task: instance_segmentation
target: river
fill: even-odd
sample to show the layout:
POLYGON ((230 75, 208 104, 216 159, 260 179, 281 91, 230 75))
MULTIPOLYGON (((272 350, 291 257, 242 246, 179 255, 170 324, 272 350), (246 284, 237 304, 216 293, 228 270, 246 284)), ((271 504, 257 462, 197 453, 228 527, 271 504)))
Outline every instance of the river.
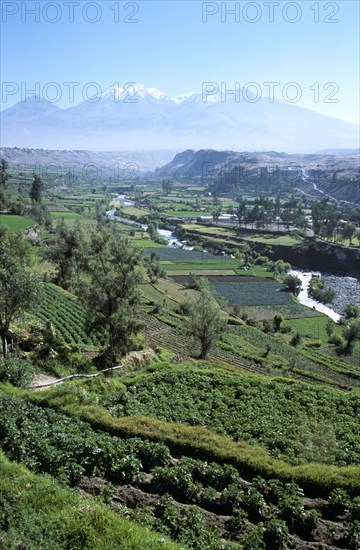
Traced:
MULTIPOLYGON (((301 290, 297 298, 300 303, 306 306, 314 309, 328 316, 336 322, 339 322, 344 309, 347 304, 352 303, 360 306, 360 282, 357 278, 333 275, 317 272, 312 272, 293 269, 288 273, 298 276, 302 283, 301 290), (325 280, 326 284, 334 290, 336 294, 335 298, 331 304, 327 306, 313 299, 308 293, 312 274, 319 276, 325 280)), ((194 248, 186 246, 184 242, 179 241, 175 234, 168 230, 158 229, 158 234, 169 242, 169 246, 180 247, 191 251, 194 248)), ((138 223, 123 217, 115 215, 115 209, 106 212, 109 218, 136 226, 140 227, 146 231, 147 225, 138 223)), ((123 207, 133 206, 134 202, 128 199, 124 195, 120 195, 115 198, 115 202, 120 202, 123 207)))
POLYGON ((332 318, 335 322, 339 321, 346 305, 351 303, 360 306, 360 282, 357 278, 334 275, 325 273, 295 270, 291 270, 290 274, 298 276, 302 282, 302 287, 297 300, 302 304, 311 307, 324 314, 332 318), (325 281, 326 285, 335 291, 335 299, 327 306, 318 302, 308 295, 308 291, 310 284, 312 274, 319 276, 325 281))

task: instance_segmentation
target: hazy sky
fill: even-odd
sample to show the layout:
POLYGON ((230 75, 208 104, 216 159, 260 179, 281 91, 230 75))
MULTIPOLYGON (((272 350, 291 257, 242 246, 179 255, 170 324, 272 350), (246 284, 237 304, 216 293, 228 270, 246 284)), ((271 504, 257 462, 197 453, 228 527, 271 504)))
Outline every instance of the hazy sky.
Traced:
POLYGON ((358 123, 359 119, 359 5, 357 1, 272 1, 204 2, 200 0, 163 1, 145 0, 119 2, 115 1, 10 1, 2 0, 2 28, 1 49, 2 109, 9 107, 33 91, 64 108, 116 83, 121 86, 133 81, 157 88, 171 96, 190 91, 201 91, 204 82, 225 83, 226 89, 233 89, 237 81, 242 86, 255 82, 258 94, 268 97, 271 82, 277 97, 331 116, 358 123))

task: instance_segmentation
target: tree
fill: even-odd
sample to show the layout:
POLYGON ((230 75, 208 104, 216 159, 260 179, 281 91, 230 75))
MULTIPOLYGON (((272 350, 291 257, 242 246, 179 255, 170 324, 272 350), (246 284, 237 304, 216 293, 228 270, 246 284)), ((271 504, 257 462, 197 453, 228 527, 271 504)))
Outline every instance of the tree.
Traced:
POLYGON ((36 302, 39 296, 40 290, 40 284, 34 275, 29 272, 28 269, 30 258, 29 245, 19 235, 9 235, 3 231, 0 240, 0 331, 3 357, 6 359, 8 354, 7 345, 7 337, 9 329, 14 319, 33 306, 36 302))
POLYGON ((272 270, 273 270, 275 274, 281 274, 279 275, 286 273, 291 269, 291 264, 282 260, 278 260, 275 262, 273 262, 272 270))
POLYGON ((6 207, 7 203, 7 196, 6 192, 7 188, 7 182, 9 178, 8 169, 8 164, 6 160, 2 158, 0 164, 0 211, 4 209, 6 207))
POLYGON ((220 200, 215 196, 213 199, 213 209, 212 214, 213 220, 216 224, 217 223, 221 214, 222 210, 222 204, 220 200))
POLYGON ((276 314, 273 319, 273 323, 275 332, 278 332, 282 323, 284 320, 283 316, 280 314, 276 314))
POLYGON ((240 200, 237 208, 236 209, 235 213, 237 220, 238 225, 240 226, 244 221, 246 217, 247 210, 246 203, 242 200, 240 200))
POLYGON ((163 193, 167 195, 170 193, 173 187, 173 185, 170 179, 163 179, 161 183, 163 193))
POLYGON ((356 237, 358 241, 358 245, 360 246, 360 229, 356 231, 356 237))
POLYGON ((331 318, 328 318, 325 328, 327 334, 329 338, 330 338, 334 331, 334 323, 331 318))
POLYGON ((159 256, 152 250, 150 257, 145 257, 144 262, 146 269, 148 275, 152 284, 156 283, 158 280, 158 278, 165 278, 166 275, 164 270, 162 269, 159 256))
POLYGON ((345 307, 344 312, 345 319, 358 318, 360 315, 360 307, 354 304, 349 304, 345 307))
POLYGON ((352 223, 348 223, 344 225, 343 230, 343 238, 345 239, 349 239, 349 246, 352 246, 352 240, 356 231, 356 226, 352 223))
POLYGON ((116 361, 116 356, 127 352, 130 346, 132 336, 141 328, 142 324, 139 319, 139 311, 140 297, 136 287, 138 283, 142 282, 142 261, 141 252, 130 245, 130 241, 119 232, 114 224, 110 227, 91 232, 79 255, 79 260, 83 275, 79 277, 77 284, 77 293, 86 311, 87 325, 89 331, 103 332, 107 337, 107 350, 112 366, 116 361))
POLYGON ((38 175, 35 174, 33 180, 31 188, 29 195, 33 203, 37 203, 41 204, 42 200, 43 183, 41 179, 38 175))
POLYGON ((213 344, 224 332, 226 324, 221 317, 221 310, 219 305, 215 300, 208 286, 203 282, 196 300, 189 305, 189 315, 184 328, 186 334, 196 342, 200 344, 200 350, 199 359, 205 359, 213 344))
POLYGON ((284 282, 286 288, 296 296, 298 295, 301 289, 302 284, 300 278, 294 275, 289 274, 285 277, 284 282))
POLYGON ((355 341, 360 339, 360 321, 357 319, 350 319, 349 323, 345 326, 343 333, 343 335, 346 341, 346 349, 350 349, 352 345, 355 341))
POLYGON ((56 241, 53 246, 49 246, 44 249, 44 257, 52 262, 57 267, 56 283, 68 289, 72 276, 76 273, 78 265, 77 261, 79 252, 84 241, 84 237, 80 223, 77 220, 72 227, 66 224, 63 219, 57 224, 55 232, 56 234, 56 241))

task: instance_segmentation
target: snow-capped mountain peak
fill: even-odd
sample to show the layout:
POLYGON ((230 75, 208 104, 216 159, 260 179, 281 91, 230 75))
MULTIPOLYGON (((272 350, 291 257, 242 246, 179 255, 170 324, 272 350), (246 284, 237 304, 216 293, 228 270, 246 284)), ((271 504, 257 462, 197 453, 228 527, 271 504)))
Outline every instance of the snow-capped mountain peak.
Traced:
POLYGON ((132 100, 133 102, 141 98, 145 100, 151 98, 158 100, 166 99, 167 100, 171 99, 164 93, 156 88, 152 87, 148 88, 141 84, 133 82, 128 82, 122 87, 116 84, 108 88, 104 91, 95 95, 93 99, 99 98, 99 100, 112 101, 118 102, 124 100, 132 100))
POLYGON ((208 149, 263 150, 275 149, 290 152, 310 152, 316 150, 342 147, 354 148, 358 147, 359 126, 328 117, 307 109, 278 100, 271 103, 264 97, 257 101, 251 101, 249 95, 240 94, 240 102, 230 91, 215 89, 184 93, 171 97, 156 88, 132 82, 115 84, 76 105, 62 109, 51 103, 37 98, 29 98, 1 112, 2 143, 7 146, 65 149, 97 149, 101 150, 146 149, 208 149))
POLYGON ((196 94, 196 92, 189 92, 187 93, 183 93, 175 96, 171 98, 171 100, 178 104, 179 104, 185 101, 196 94))

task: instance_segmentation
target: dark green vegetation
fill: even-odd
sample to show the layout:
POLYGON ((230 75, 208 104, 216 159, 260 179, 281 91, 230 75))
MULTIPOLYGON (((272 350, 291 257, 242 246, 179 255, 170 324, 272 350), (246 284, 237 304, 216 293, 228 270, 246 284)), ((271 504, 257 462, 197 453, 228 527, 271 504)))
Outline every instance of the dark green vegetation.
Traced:
POLYGON ((360 463, 360 443, 358 421, 360 406, 360 395, 357 391, 348 394, 331 389, 280 379, 217 371, 206 366, 198 369, 187 365, 180 368, 165 367, 155 373, 137 377, 136 382, 126 383, 126 390, 110 393, 103 402, 114 416, 125 416, 137 414, 149 415, 164 420, 208 427, 220 434, 236 440, 263 446, 273 457, 280 458, 292 464, 302 464, 314 461, 327 464, 348 465, 360 463))
MULTIPOLYGON (((34 548, 142 548, 173 547, 162 539, 168 536, 185 548, 204 550, 306 550, 310 545, 357 550, 359 544, 360 446, 360 356, 358 308, 348 306, 339 325, 295 300, 300 286, 287 275, 292 258, 299 254, 320 256, 324 248, 334 256, 334 245, 322 226, 315 237, 309 237, 308 217, 333 216, 328 204, 294 196, 289 182, 281 187, 283 195, 259 196, 251 186, 239 196, 235 188, 225 196, 208 196, 221 182, 186 181, 110 182, 87 183, 81 179, 36 178, 33 174, 19 174, 2 168, 2 225, 17 234, 36 224, 25 240, 0 229, 16 263, 18 281, 7 268, 0 275, 16 298, 22 297, 23 281, 37 280, 38 300, 21 300, 4 334, 11 355, 0 366, 0 444, 4 455, 33 471, 36 476, 1 456, 0 468, 11 480, 17 474, 20 483, 1 481, 0 546, 34 548), (97 378, 78 378, 41 391, 27 389, 33 376, 63 376, 74 373, 97 378), (173 231, 195 250, 166 247, 156 231, 160 227, 173 231), (110 205, 112 192, 129 194, 135 206, 110 205), (111 222, 104 213, 112 208, 125 219, 120 223, 111 222), (222 215, 234 216, 234 222, 222 225, 222 215), (99 375, 99 371, 109 365, 122 367, 99 375), (22 264, 19 259, 21 250, 27 250, 22 264), (79 497, 76 487, 90 495, 79 497), (196 221, 203 214, 211 221, 196 221)), ((356 234, 339 222, 335 233, 342 235, 341 255, 356 254, 356 234)), ((359 223, 357 207, 345 206, 339 210, 347 225, 359 223)))
POLYGON ((148 417, 124 417, 123 421, 113 419, 92 403, 99 393, 106 400, 109 395, 109 385, 99 380, 86 388, 76 385, 29 398, 3 393, 0 402, 0 408, 8 413, 1 415, 1 431, 4 451, 37 472, 48 472, 64 482, 76 484, 93 494, 97 493, 106 502, 126 502, 130 509, 117 508, 118 514, 125 515, 172 537, 187 547, 206 549, 221 549, 220 537, 228 541, 228 548, 237 548, 238 541, 245 548, 273 548, 270 542, 274 530, 282 526, 284 541, 295 542, 301 548, 301 541, 313 536, 318 540, 335 541, 332 529, 346 516, 348 527, 342 531, 341 540, 349 548, 356 548, 357 535, 358 501, 355 497, 359 479, 358 468, 334 468, 312 464, 305 467, 290 467, 280 461, 273 460, 259 448, 230 442, 224 447, 224 439, 203 428, 155 421, 148 417), (67 416, 46 407, 50 406, 67 411, 67 416), (322 495, 326 500, 314 499, 315 494, 322 495), (133 435, 141 435, 144 440, 133 435))
POLYGON ((232 278, 230 283, 226 281, 227 277, 224 277, 224 282, 220 282, 218 277, 216 282, 210 282, 214 292, 222 297, 231 305, 238 305, 242 306, 257 305, 261 306, 266 305, 283 305, 292 304, 293 300, 289 293, 285 292, 283 287, 279 283, 270 280, 268 281, 261 280, 257 282, 255 277, 253 282, 243 281, 239 278, 239 282, 233 282, 232 278))
POLYGON ((75 344, 80 347, 84 347, 99 344, 98 339, 95 337, 87 334, 85 330, 85 311, 76 297, 60 287, 50 283, 45 283, 43 287, 43 297, 35 314, 38 319, 45 324, 47 320, 50 320, 54 327, 58 336, 64 343, 72 345, 75 344))

